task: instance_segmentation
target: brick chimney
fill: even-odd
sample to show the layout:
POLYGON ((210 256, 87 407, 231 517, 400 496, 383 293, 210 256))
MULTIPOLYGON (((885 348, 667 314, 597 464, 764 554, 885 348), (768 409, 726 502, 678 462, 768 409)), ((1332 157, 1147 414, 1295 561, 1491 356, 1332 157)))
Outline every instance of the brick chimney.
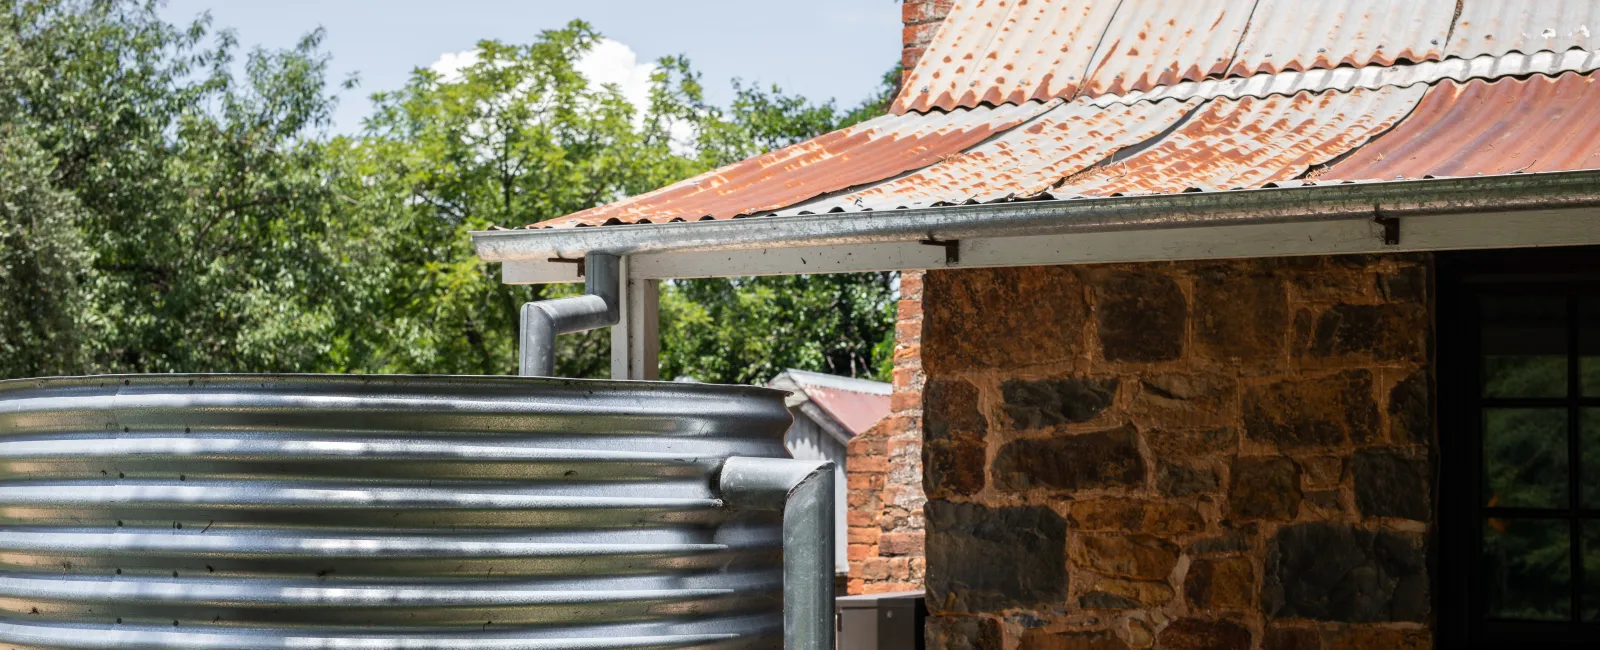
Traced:
POLYGON ((937 31, 940 24, 952 8, 955 0, 903 0, 902 12, 903 24, 903 40, 902 63, 903 67, 902 80, 916 64, 937 31))

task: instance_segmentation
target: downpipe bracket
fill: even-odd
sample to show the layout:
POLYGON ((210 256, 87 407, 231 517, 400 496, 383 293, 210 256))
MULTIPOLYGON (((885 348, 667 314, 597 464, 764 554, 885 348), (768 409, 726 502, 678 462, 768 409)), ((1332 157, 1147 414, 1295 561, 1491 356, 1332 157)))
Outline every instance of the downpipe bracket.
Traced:
POLYGON ((833 577, 835 533, 834 526, 834 464, 829 461, 734 457, 725 461, 718 482, 718 491, 727 506, 736 509, 782 512, 784 635, 786 650, 833 650, 835 645, 833 577))

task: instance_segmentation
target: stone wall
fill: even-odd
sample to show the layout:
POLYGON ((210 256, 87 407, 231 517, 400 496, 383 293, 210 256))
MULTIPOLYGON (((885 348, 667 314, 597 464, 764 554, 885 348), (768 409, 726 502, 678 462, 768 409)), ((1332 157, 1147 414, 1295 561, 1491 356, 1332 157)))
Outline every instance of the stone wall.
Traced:
POLYGON ((1431 647, 1427 543, 1432 513, 1429 451, 1433 437, 1429 368, 1430 332, 1428 259, 1414 256, 1348 256, 1241 261, 930 271, 926 277, 923 336, 927 561, 930 648, 942 650, 1121 650, 1125 648, 1321 650, 1431 647))
POLYGON ((902 0, 903 38, 902 64, 904 72, 902 78, 914 67, 937 31, 940 24, 952 8, 955 0, 902 0))
POLYGON ((921 446, 922 389, 923 379, 920 357, 923 271, 904 271, 901 278, 901 292, 896 329, 895 368, 892 381, 891 414, 870 431, 852 440, 848 448, 847 473, 850 575, 847 590, 851 594, 922 590, 925 570, 921 446))

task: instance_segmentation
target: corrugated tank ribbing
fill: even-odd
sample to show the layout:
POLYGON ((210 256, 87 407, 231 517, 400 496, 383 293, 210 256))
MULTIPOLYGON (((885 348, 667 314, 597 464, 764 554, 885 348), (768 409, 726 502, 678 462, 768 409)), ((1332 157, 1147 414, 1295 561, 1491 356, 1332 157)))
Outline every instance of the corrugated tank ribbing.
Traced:
POLYGON ((159 376, 0 381, 0 643, 24 648, 264 648, 341 646, 431 648, 769 648, 781 643, 782 537, 776 515, 730 511, 712 489, 723 460, 731 456, 785 457, 781 438, 790 421, 779 392, 755 388, 515 378, 244 376, 159 376))

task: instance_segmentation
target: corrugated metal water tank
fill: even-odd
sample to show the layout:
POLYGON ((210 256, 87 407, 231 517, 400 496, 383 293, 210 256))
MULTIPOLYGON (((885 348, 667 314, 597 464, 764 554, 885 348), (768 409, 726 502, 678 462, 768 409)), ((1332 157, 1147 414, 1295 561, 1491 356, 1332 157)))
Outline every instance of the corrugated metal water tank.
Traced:
POLYGON ((750 387, 520 378, 172 375, 0 381, 0 644, 7 648, 483 648, 504 650, 777 648, 783 645, 780 515, 729 511, 715 495, 716 472, 728 456, 786 457, 782 439, 790 420, 779 391, 750 387))

